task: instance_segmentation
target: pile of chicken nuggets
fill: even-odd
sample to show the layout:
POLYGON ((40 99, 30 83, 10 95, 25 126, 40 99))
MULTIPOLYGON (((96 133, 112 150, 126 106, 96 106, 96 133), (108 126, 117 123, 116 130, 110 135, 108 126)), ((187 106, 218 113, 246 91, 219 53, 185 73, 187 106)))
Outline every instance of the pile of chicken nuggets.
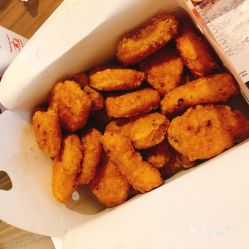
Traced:
POLYGON ((215 54, 207 42, 188 21, 179 21, 174 15, 162 13, 122 37, 118 44, 116 54, 117 62, 113 65, 101 65, 89 71, 75 75, 69 80, 55 84, 50 94, 45 108, 34 111, 32 122, 37 143, 42 151, 53 160, 53 172, 52 187, 54 195, 60 202, 67 203, 78 186, 88 184, 92 192, 100 202, 109 207, 117 206, 135 194, 148 192, 162 184, 164 180, 181 170, 190 168, 205 160, 216 156, 249 136, 249 121, 238 110, 234 110, 225 103, 239 92, 236 81, 219 62, 215 54))

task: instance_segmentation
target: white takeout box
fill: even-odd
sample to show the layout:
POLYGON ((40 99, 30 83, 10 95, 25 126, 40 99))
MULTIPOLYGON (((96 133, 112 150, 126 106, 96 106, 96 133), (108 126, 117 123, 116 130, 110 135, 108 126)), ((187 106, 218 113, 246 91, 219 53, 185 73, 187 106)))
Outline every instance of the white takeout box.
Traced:
MULTIPOLYGON (((248 228, 249 220, 249 178, 249 139, 219 156, 191 170, 177 174, 162 186, 146 194, 137 196, 117 208, 104 210, 92 197, 87 189, 80 189, 80 201, 71 204, 66 207, 55 200, 51 190, 51 161, 37 148, 30 122, 30 111, 45 98, 55 82, 81 71, 104 62, 113 57, 118 39, 124 34, 155 14, 164 11, 177 11, 182 8, 190 12, 183 1, 155 0, 65 0, 55 12, 35 34, 5 73, 0 86, 0 102, 8 109, 0 117, 0 170, 7 172, 12 181, 13 188, 9 191, 0 190, 0 218, 10 224, 35 233, 52 236, 65 236, 63 249, 106 249, 168 249, 241 248, 249 248, 248 228)), ((228 62, 227 58, 216 45, 212 37, 207 36, 224 62, 241 84, 239 76, 228 62)))

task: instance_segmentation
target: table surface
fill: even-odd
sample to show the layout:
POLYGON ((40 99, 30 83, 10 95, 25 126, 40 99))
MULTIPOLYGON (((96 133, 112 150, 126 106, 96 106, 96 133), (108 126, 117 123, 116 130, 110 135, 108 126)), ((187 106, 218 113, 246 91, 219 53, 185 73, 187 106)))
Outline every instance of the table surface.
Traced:
MULTIPOLYGON (((29 0, 28 3, 24 3, 19 0, 0 0, 0 25, 5 27, 29 39, 35 32, 63 0, 29 0)), ((22 231, 6 224, 0 220, 0 249, 54 249, 53 245, 50 238, 36 235, 22 231)), ((8 179, 0 171, 0 188, 4 189, 8 187, 8 179)))

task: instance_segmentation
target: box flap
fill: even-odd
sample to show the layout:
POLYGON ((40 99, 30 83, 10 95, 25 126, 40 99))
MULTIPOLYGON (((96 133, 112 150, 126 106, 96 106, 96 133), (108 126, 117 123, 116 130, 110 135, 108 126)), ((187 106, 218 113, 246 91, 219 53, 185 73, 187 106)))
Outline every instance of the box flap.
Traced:
POLYGON ((96 65, 103 63, 107 59, 113 56, 116 45, 117 39, 126 32, 164 8, 166 4, 169 11, 180 4, 159 0, 155 6, 154 0, 118 0, 114 1, 108 0, 103 1, 99 0, 92 1, 90 0, 81 1, 77 0, 65 0, 29 41, 22 51, 16 58, 6 71, 2 79, 0 87, 0 102, 7 108, 13 110, 27 110, 42 102, 55 82, 96 65))
POLYGON ((243 144, 239 145, 202 165, 185 173, 181 173, 166 182, 165 185, 151 192, 133 199, 124 204, 119 208, 112 210, 107 214, 80 227, 72 230, 65 237, 63 249, 71 249, 73 244, 73 249, 80 249, 84 248, 93 249, 105 248, 112 249, 185 249, 200 249, 221 248, 232 249, 236 248, 245 249, 249 248, 248 232, 249 216, 249 200, 248 196, 249 190, 248 180, 249 170, 249 159, 248 155, 249 147, 249 140, 243 144))
MULTIPOLYGON (((0 171, 5 171, 9 176, 12 182, 13 188, 8 191, 0 190, 0 199, 2 204, 0 210, 0 216, 2 220, 20 228, 38 234, 54 236, 61 236, 65 234, 67 230, 91 219, 95 216, 96 211, 100 211, 101 207, 96 206, 93 210, 92 214, 87 212, 83 208, 81 213, 76 212, 55 200, 52 193, 51 186, 51 175, 52 171, 51 164, 51 160, 44 154, 40 150, 37 145, 34 137, 33 130, 30 124, 30 112, 24 112, 14 113, 6 110, 0 117, 0 149, 1 153, 0 162, 0 171)), ((81 195, 81 198, 88 198, 87 193, 81 195)), ((90 208, 88 203, 85 208, 90 208)))

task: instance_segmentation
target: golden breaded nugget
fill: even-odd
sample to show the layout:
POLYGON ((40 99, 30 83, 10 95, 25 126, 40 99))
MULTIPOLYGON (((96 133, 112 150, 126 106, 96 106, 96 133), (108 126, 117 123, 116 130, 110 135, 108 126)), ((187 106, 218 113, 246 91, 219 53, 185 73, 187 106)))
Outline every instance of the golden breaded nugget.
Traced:
POLYGON ((237 110, 232 111, 230 107, 227 106, 226 108, 219 108, 219 112, 221 113, 223 121, 225 127, 232 135, 235 143, 239 142, 249 137, 249 120, 244 116, 243 116, 241 112, 237 110))
POLYGON ((39 111, 35 112, 35 113, 32 118, 32 125, 34 129, 34 133, 35 135, 36 141, 41 150, 50 157, 55 157, 59 154, 61 146, 62 140, 61 129, 58 115, 55 111, 51 110, 45 111, 47 112, 39 111))
POLYGON ((146 78, 149 84, 159 92, 163 96, 171 90, 178 86, 180 83, 183 72, 183 63, 180 57, 176 52, 174 48, 171 46, 160 50, 140 63, 140 69, 146 73, 146 78))
POLYGON ((109 207, 113 207, 121 204, 126 201, 128 197, 130 186, 128 182, 125 177, 122 176, 119 172, 117 168, 109 159, 105 159, 103 163, 100 168, 99 168, 95 177, 91 183, 90 186, 93 193, 97 198, 100 202, 109 207))
POLYGON ((64 128, 69 131, 75 131, 82 128, 86 123, 88 119, 90 112, 92 103, 90 99, 86 93, 82 89, 81 91, 80 85, 73 81, 66 81, 63 83, 58 83, 54 88, 52 93, 52 97, 50 101, 50 108, 58 111, 60 119, 64 128))
POLYGON ((166 179, 179 172, 184 169, 183 168, 181 161, 179 159, 178 155, 179 155, 174 149, 170 147, 169 153, 170 152, 169 156, 169 160, 161 169, 160 167, 160 172, 163 178, 166 179))
POLYGON ((108 91, 127 90, 134 89, 140 86, 142 82, 145 78, 145 74, 142 72, 137 71, 132 69, 118 68, 105 68, 96 71, 90 74, 90 86, 98 90, 104 91, 108 91))
POLYGON ((139 118, 131 123, 127 128, 127 134, 130 139, 132 142, 133 146, 137 149, 144 149, 152 147, 158 144, 163 141, 170 123, 168 119, 162 114, 158 113, 151 113, 139 118))
POLYGON ((63 203, 67 203, 71 198, 72 194, 76 189, 76 185, 75 181, 76 179, 77 173, 73 174, 69 174, 65 172, 63 166, 62 162, 58 161, 54 161, 53 165, 52 178, 52 187, 53 193, 56 199, 61 202, 63 203))
POLYGON ((62 151, 60 156, 56 157, 53 163, 53 168, 52 187, 54 195, 58 201, 65 203, 69 201, 71 197, 72 193, 73 193, 77 186, 76 179, 77 175, 80 170, 80 166, 82 158, 82 148, 80 140, 77 135, 70 135, 64 138, 62 151))
POLYGON ((89 79, 87 75, 83 73, 79 74, 77 74, 73 76, 73 80, 78 83, 81 87, 87 94, 92 102, 92 111, 98 111, 103 109, 104 107, 104 98, 102 94, 98 91, 90 87, 89 84, 90 84, 89 79))
POLYGON ((117 167, 121 173, 128 181, 132 186, 135 189, 142 193, 149 191, 157 187, 162 184, 162 179, 160 174, 158 170, 154 168, 148 163, 143 161, 141 155, 135 151, 130 140, 126 137, 118 133, 106 132, 102 138, 103 147, 109 158, 117 167))
POLYGON ((163 178, 168 178, 173 175, 184 169, 188 169, 193 167, 196 165, 196 161, 190 161, 188 157, 181 154, 176 151, 170 146, 168 144, 168 151, 169 159, 167 163, 161 168, 160 169, 161 175, 162 173, 163 178))
POLYGON ((183 25, 179 35, 176 38, 176 42, 177 48, 186 66, 190 69, 194 76, 199 77, 205 76, 216 71, 220 67, 217 60, 213 50, 212 50, 207 41, 202 38, 194 29, 186 25, 183 25))
POLYGON ((111 122, 106 127, 105 131, 118 132, 128 137, 131 141, 133 145, 136 149, 144 149, 152 147, 161 142, 164 138, 167 132, 168 127, 169 123, 168 119, 162 114, 158 113, 152 113, 150 114, 141 115, 133 118, 125 119, 118 119, 111 122))
POLYGON ((82 159, 83 147, 80 140, 78 136, 74 134, 72 134, 67 136, 66 136, 63 141, 63 145, 61 151, 60 159, 59 159, 63 164, 64 170, 68 172, 70 174, 74 172, 77 167, 80 169, 79 161, 80 163, 82 159))
POLYGON ((159 14, 147 23, 141 26, 136 30, 124 36, 119 43, 117 49, 117 59, 125 65, 130 65, 135 64, 143 59, 148 56, 152 54, 162 47, 167 43, 177 34, 178 28, 178 21, 174 16, 166 14, 159 14))
POLYGON ((82 163, 82 169, 81 173, 79 177, 79 184, 87 184, 94 178, 98 164, 99 164, 101 157, 102 149, 102 145, 99 139, 103 136, 102 135, 99 131, 93 128, 89 130, 84 134, 82 138, 82 142, 84 149, 84 155, 82 163))
POLYGON ((149 88, 144 89, 136 91, 122 95, 117 96, 107 97, 105 103, 107 112, 110 117, 120 118, 121 117, 130 117, 138 115, 144 113, 146 113, 158 108, 160 104, 160 97, 157 91, 149 88))
POLYGON ((158 169, 163 167, 165 165, 170 161, 171 151, 171 149, 167 141, 165 139, 164 141, 157 145, 149 149, 145 152, 145 160, 150 163, 153 167, 158 168, 158 169))
POLYGON ((237 84, 234 79, 230 74, 224 73, 222 74, 218 74, 210 76, 200 78, 191 82, 185 84, 174 89, 167 94, 165 96, 161 102, 161 109, 164 114, 170 114, 184 110, 188 107, 193 106, 198 104, 226 102, 230 97, 235 95, 238 91, 237 84))
POLYGON ((196 161, 190 161, 188 157, 181 154, 177 152, 176 151, 176 156, 177 160, 179 163, 184 169, 188 169, 194 167, 196 165, 196 161))
POLYGON ((234 145, 238 138, 243 139, 249 136, 249 122, 240 113, 239 118, 237 112, 233 112, 229 106, 216 106, 210 105, 208 106, 198 106, 195 108, 190 108, 181 116, 177 117, 172 121, 168 130, 168 135, 169 143, 180 153, 188 157, 190 161, 201 159, 207 159, 215 156, 234 145))
POLYGON ((72 78, 72 80, 76 82, 80 85, 82 89, 85 89, 83 88, 89 85, 89 79, 87 75, 83 73, 79 73, 81 74, 75 74, 72 78))
POLYGON ((87 94, 91 100, 92 102, 92 110, 94 111, 98 111, 103 109, 104 107, 104 98, 102 94, 96 90, 90 87, 91 86, 86 86, 85 85, 84 90, 87 94))
POLYGON ((135 118, 124 118, 116 119, 110 122, 105 128, 105 132, 117 132, 121 133, 126 136, 128 135, 127 133, 129 125, 135 120, 136 120, 136 116, 135 118))
POLYGON ((58 113, 59 113, 60 94, 61 90, 62 92, 63 87, 63 83, 61 82, 55 85, 50 93, 49 100, 49 109, 51 109, 58 113))

